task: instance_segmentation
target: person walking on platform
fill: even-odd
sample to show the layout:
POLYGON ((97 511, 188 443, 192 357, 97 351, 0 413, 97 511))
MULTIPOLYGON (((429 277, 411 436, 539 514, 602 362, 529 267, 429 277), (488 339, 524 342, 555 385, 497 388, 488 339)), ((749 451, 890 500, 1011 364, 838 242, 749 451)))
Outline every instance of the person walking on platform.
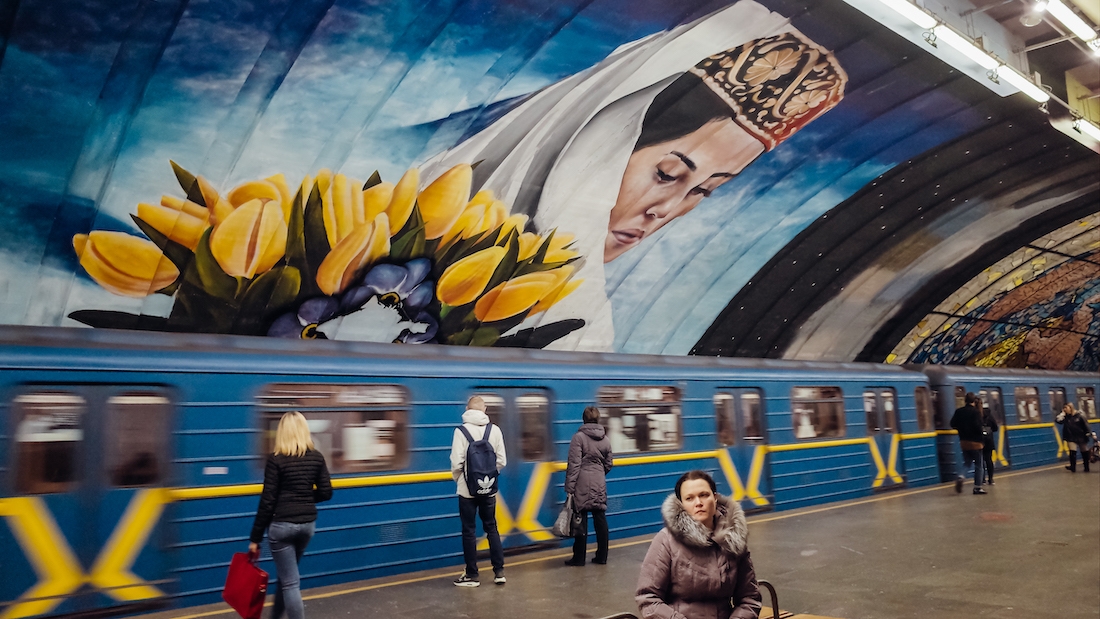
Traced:
POLYGON ((494 584, 505 585, 503 550, 496 522, 497 475, 507 462, 504 439, 501 429, 492 425, 486 413, 486 403, 479 395, 468 399, 467 409, 462 416, 463 423, 454 432, 450 457, 452 477, 456 481, 465 571, 454 583, 458 587, 476 587, 480 585, 477 557, 476 517, 480 517, 490 547, 490 558, 494 573, 494 584))
MULTIPOLYGON (((977 406, 979 402, 978 397, 969 391, 965 396, 965 405, 955 411, 950 423, 951 427, 957 430, 959 437, 965 465, 968 470, 973 467, 974 488, 972 494, 988 494, 983 488, 983 471, 982 452, 984 445, 984 435, 982 429, 982 418, 977 406)), ((964 478, 961 474, 956 480, 955 485, 956 492, 961 494, 964 478)))
POLYGON ((661 510, 665 526, 653 539, 641 566, 635 598, 643 619, 757 619, 761 608, 761 596, 747 545, 747 523, 739 502, 717 494, 714 480, 707 472, 695 470, 681 476, 675 486, 675 492, 666 497, 661 510))
POLYGON ((986 480, 988 485, 994 485, 994 470, 993 453, 996 448, 996 440, 999 430, 999 426, 989 407, 983 407, 982 411, 982 422, 984 438, 982 454, 986 480))
POLYGON ((606 517, 607 502, 606 475, 613 466, 613 454, 605 429, 599 422, 601 413, 597 407, 589 406, 584 409, 582 417, 583 424, 573 436, 569 449, 564 492, 573 496, 573 509, 581 514, 581 525, 575 533, 572 558, 564 563, 571 566, 584 566, 587 541, 588 514, 592 513, 597 543, 597 548, 593 563, 606 564, 608 555, 609 535, 606 517))
POLYGON ((1069 456, 1070 462, 1066 469, 1076 473, 1077 452, 1080 451, 1082 457, 1084 472, 1089 472, 1090 456, 1088 449, 1089 438, 1096 439, 1096 434, 1092 432, 1085 418, 1070 403, 1066 403, 1055 421, 1063 426, 1062 431, 1062 440, 1069 444, 1069 456))
POLYGON ((269 455, 265 467, 264 484, 250 537, 249 551, 253 556, 257 555, 266 528, 270 549, 276 566, 277 584, 271 619, 280 619, 285 611, 289 619, 304 619, 304 607, 301 595, 298 565, 306 547, 314 534, 317 515, 316 503, 329 500, 333 493, 328 469, 323 455, 315 449, 305 417, 300 412, 288 412, 281 417, 276 432, 274 453, 269 455))

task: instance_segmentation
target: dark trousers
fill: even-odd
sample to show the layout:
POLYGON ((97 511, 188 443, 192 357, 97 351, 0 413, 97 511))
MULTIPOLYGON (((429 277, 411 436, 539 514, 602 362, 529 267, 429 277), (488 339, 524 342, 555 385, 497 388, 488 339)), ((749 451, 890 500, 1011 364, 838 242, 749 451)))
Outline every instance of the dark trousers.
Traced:
POLYGON ((474 577, 478 575, 477 554, 476 517, 480 516, 483 528, 487 536, 490 549, 490 559, 495 573, 502 573, 504 565, 504 556, 495 515, 496 495, 476 497, 471 499, 459 496, 459 514, 461 523, 463 552, 467 576, 474 577))
MULTIPOLYGON (((1076 472, 1077 451, 1078 452, 1077 446, 1071 443, 1072 446, 1069 451, 1069 456, 1070 462, 1069 467, 1071 471, 1076 472)), ((1085 472, 1089 472, 1089 462, 1090 454, 1086 451, 1081 451, 1081 455, 1084 469, 1085 472)))
POLYGON ((608 554, 609 536, 605 510, 582 510, 580 531, 574 538, 572 562, 581 563, 585 562, 588 532, 588 513, 592 514, 597 543, 597 548, 594 559, 594 563, 606 563, 608 554))
POLYGON ((993 476, 994 468, 993 455, 994 447, 987 445, 982 452, 986 478, 988 483, 993 483, 993 476))
POLYGON ((983 484, 983 480, 984 476, 983 471, 982 450, 978 449, 974 450, 962 450, 964 464, 968 470, 973 466, 973 472, 974 484, 976 488, 980 488, 983 484))

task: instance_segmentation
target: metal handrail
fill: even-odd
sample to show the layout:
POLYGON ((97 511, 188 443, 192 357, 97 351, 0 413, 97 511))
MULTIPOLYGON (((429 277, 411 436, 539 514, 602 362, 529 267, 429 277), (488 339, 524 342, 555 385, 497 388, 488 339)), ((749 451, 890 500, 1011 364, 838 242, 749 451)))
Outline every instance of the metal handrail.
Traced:
POLYGON ((780 613, 777 592, 773 585, 769 582, 765 580, 758 580, 758 586, 759 585, 767 589, 769 593, 771 603, 771 607, 773 611, 772 619, 780 619, 780 613))

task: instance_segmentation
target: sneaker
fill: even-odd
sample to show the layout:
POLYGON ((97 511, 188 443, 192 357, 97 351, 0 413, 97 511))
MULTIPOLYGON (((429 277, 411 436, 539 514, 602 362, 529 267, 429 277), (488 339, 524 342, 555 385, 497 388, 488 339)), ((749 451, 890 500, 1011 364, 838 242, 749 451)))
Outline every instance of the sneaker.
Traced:
POLYGON ((989 480, 987 483, 987 485, 995 485, 995 482, 993 480, 989 480))
POLYGON ((585 561, 583 560, 577 561, 574 559, 569 559, 564 562, 565 565, 570 566, 585 566, 585 561))
POLYGON ((963 484, 963 479, 962 477, 958 477, 955 481, 955 489, 956 493, 960 493, 962 492, 963 484))
POLYGON ((476 575, 472 577, 468 575, 464 572, 459 578, 454 581, 454 586, 465 587, 477 587, 480 585, 480 581, 476 575))
POLYGON ((506 583, 506 579, 503 571, 495 573, 493 582, 497 585, 502 585, 506 583))
POLYGON ((973 489, 973 494, 977 495, 980 494, 988 494, 987 491, 980 487, 977 487, 973 489))

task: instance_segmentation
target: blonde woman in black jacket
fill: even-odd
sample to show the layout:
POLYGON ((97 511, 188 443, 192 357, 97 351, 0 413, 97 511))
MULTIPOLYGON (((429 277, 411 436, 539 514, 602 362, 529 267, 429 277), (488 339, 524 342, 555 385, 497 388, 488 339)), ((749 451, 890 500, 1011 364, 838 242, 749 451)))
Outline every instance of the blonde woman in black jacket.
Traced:
POLYGON ((332 495, 330 477, 323 455, 315 449, 306 420, 300 412, 290 412, 283 415, 277 427, 274 453, 268 456, 265 468, 264 485, 250 537, 250 552, 254 555, 258 553, 265 529, 276 568, 277 586, 271 619, 280 619, 285 611, 290 619, 304 619, 304 608, 301 596, 298 563, 314 533, 317 514, 315 503, 329 500, 332 495))

